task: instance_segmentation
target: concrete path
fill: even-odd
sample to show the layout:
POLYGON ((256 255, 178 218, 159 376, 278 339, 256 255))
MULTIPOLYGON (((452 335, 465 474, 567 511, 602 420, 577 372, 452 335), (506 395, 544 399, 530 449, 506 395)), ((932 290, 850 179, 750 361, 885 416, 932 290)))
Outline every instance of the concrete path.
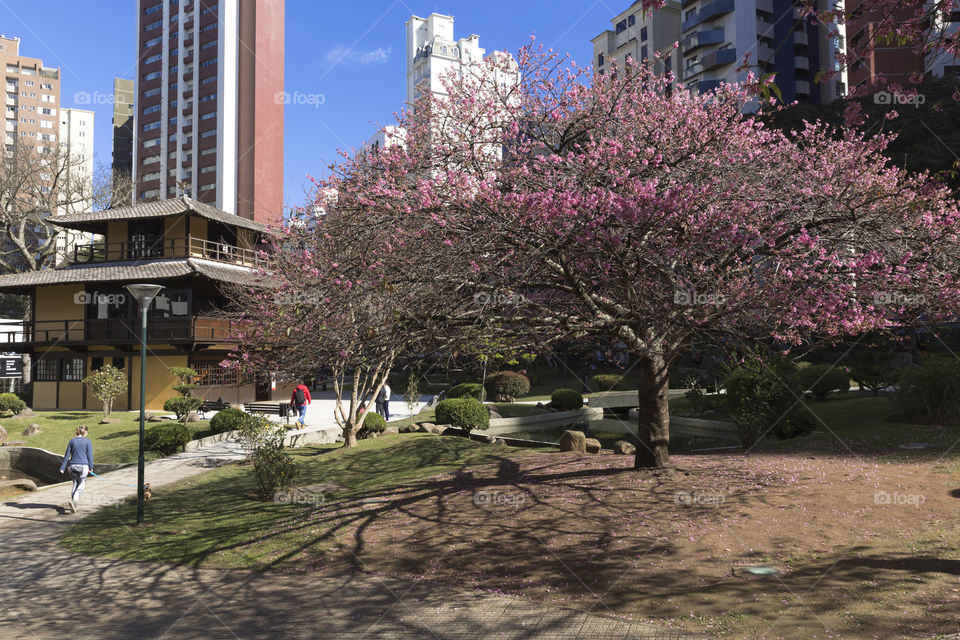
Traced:
MULTIPOLYGON (((83 556, 61 549, 56 543, 73 522, 96 509, 112 505, 116 500, 135 495, 135 466, 89 479, 79 515, 68 514, 64 506, 69 499, 70 483, 50 486, 0 505, 0 603, 0 639, 125 639, 134 638, 239 639, 282 638, 381 639, 465 638, 490 639, 630 639, 669 640, 695 637, 647 625, 486 593, 440 589, 409 580, 387 579, 360 573, 333 575, 266 573, 197 569, 83 556)), ((240 458, 245 454, 235 442, 224 442, 146 464, 146 480, 157 488, 240 458)))

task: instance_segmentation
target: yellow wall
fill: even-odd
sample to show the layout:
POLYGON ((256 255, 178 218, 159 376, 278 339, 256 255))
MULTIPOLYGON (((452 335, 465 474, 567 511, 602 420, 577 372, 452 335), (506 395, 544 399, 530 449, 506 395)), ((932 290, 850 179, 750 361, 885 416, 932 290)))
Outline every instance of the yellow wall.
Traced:
MULTIPOLYGON (((66 382, 62 381, 59 384, 59 407, 66 409, 83 409, 83 382, 75 381, 66 382)), ((93 402, 97 402, 95 398, 93 402)))
POLYGON ((208 225, 206 219, 198 216, 192 215, 190 221, 190 236, 196 238, 205 239, 203 240, 209 239, 208 232, 208 225))
MULTIPOLYGON (((150 350, 164 349, 163 345, 148 345, 148 354, 146 360, 146 377, 147 381, 146 396, 146 409, 153 411, 162 411, 164 402, 179 394, 172 389, 173 384, 178 384, 178 380, 166 370, 170 366, 188 367, 187 355, 179 356, 170 355, 158 356, 150 355, 150 350)), ((132 393, 133 405, 130 410, 140 410, 140 361, 138 348, 131 360, 132 374, 132 393)))
POLYGON ((108 260, 118 260, 123 258, 121 250, 121 245, 117 244, 110 246, 113 243, 126 243, 128 239, 127 229, 127 221, 110 221, 107 225, 107 232, 106 241, 108 244, 108 260))
POLYGON ((47 382, 33 381, 33 409, 57 409, 57 382, 47 382))
POLYGON ((163 243, 164 257, 183 257, 185 252, 186 242, 186 221, 184 217, 180 216, 172 216, 164 219, 164 238, 163 243))
POLYGON ((72 284, 68 285, 55 285, 38 287, 36 298, 36 319, 39 321, 52 320, 81 319, 85 317, 85 306, 78 303, 75 296, 84 289, 83 284, 72 284))
POLYGON ((65 337, 77 340, 83 339, 83 320, 85 316, 86 307, 78 302, 76 295, 83 290, 83 285, 79 284, 40 287, 36 288, 36 317, 37 323, 36 330, 39 339, 61 339, 65 337), (79 321, 66 326, 61 320, 74 320, 79 321), (69 336, 64 336, 65 326, 69 331, 69 336))
MULTIPOLYGON (((112 364, 112 355, 102 355, 98 351, 107 350, 113 352, 113 348, 109 346, 91 346, 88 355, 86 366, 87 376, 94 372, 93 368, 92 359, 98 357, 103 358, 105 364, 112 364)), ((128 410, 128 392, 124 391, 120 396, 114 398, 113 405, 113 411, 123 411, 128 410)), ((102 407, 102 402, 98 399, 88 390, 86 396, 86 405, 84 408, 91 410, 100 410, 102 407)), ((128 369, 124 368, 124 373, 129 377, 128 369)), ((125 367, 129 367, 129 363, 125 362, 125 367)))

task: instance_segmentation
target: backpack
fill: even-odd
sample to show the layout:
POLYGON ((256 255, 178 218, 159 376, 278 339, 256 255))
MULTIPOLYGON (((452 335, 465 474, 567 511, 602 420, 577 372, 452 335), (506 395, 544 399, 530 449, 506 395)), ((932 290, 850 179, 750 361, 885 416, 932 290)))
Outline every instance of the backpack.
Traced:
POLYGON ((295 389, 295 404, 300 405, 304 405, 306 401, 306 397, 302 388, 299 387, 295 389))

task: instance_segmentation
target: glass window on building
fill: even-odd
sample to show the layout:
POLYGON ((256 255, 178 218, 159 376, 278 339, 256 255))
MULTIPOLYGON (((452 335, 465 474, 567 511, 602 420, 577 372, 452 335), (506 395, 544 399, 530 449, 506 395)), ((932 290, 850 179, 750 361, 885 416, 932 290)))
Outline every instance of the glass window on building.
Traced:
POLYGON ((628 17, 628 26, 634 26, 636 22, 636 15, 632 15, 628 17))
POLYGON ((647 27, 643 27, 641 30, 641 34, 640 37, 641 41, 646 41, 647 37, 647 27))
POLYGON ((627 23, 626 20, 621 20, 623 21, 618 22, 616 26, 616 33, 619 34, 625 31, 627 27, 627 23))
POLYGON ((84 359, 80 357, 74 357, 72 358, 67 358, 63 360, 63 372, 62 381, 80 381, 84 378, 85 366, 84 359))
POLYGON ((36 362, 35 375, 36 381, 58 381, 59 377, 59 360, 54 358, 46 357, 42 357, 36 362))

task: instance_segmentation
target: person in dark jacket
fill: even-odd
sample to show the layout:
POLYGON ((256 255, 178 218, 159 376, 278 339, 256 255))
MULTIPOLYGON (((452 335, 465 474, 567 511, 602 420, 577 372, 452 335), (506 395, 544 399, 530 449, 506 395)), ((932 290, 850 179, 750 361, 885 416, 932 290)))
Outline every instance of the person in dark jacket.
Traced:
POLYGON ((311 404, 311 398, 309 389, 305 384, 301 384, 294 388, 291 397, 291 406, 294 407, 298 414, 297 429, 305 428, 305 420, 307 405, 311 404))
POLYGON ((87 437, 88 430, 86 426, 80 424, 76 431, 76 436, 70 440, 60 468, 61 475, 68 469, 73 482, 73 486, 69 506, 72 513, 77 513, 80 496, 84 490, 86 477, 92 471, 94 463, 92 443, 87 437))

